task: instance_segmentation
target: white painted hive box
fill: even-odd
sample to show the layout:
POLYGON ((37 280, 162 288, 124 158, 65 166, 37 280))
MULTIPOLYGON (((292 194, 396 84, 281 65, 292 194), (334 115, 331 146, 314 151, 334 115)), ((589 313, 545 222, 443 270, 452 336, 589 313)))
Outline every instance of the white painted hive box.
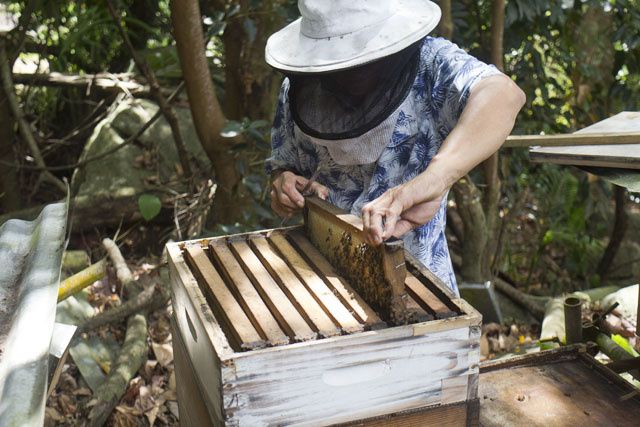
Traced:
MULTIPOLYGON (((407 267, 413 280, 407 287, 410 296, 425 312, 425 322, 389 327, 308 244, 300 227, 279 230, 168 244, 167 250, 172 286, 175 322, 199 388, 198 394, 204 400, 211 424, 232 426, 331 425, 414 411, 445 410, 450 407, 477 407, 477 389, 481 316, 463 300, 455 297, 433 274, 407 254, 407 267)), ((478 411, 468 410, 464 423, 473 423, 478 411)), ((181 402, 181 409, 189 406, 189 402, 181 402)), ((182 381, 177 370, 177 381, 182 381)))

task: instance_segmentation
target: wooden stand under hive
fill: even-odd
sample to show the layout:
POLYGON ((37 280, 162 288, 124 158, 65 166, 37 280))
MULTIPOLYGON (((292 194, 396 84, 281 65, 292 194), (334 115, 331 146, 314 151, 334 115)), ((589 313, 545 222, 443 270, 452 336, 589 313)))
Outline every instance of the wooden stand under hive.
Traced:
POLYGON ((324 426, 344 423, 356 425, 474 425, 477 421, 477 389, 481 316, 464 301, 455 297, 443 283, 407 254, 402 303, 412 315, 401 319, 372 300, 377 312, 364 299, 365 293, 353 289, 362 286, 343 279, 350 274, 339 275, 333 265, 344 265, 323 255, 310 240, 302 227, 283 229, 170 244, 167 248, 172 283, 175 330, 174 344, 181 422, 185 425, 273 426, 290 425, 324 426))

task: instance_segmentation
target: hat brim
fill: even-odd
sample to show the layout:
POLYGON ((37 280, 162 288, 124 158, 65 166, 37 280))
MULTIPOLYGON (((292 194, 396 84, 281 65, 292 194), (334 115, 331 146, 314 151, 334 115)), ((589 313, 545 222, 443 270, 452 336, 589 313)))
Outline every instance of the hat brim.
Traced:
POLYGON ((437 25, 441 16, 440 8, 434 2, 422 0, 398 0, 396 13, 377 25, 338 37, 316 39, 305 36, 300 30, 301 18, 293 22, 270 37, 267 42, 265 52, 266 63, 279 70, 297 73, 319 73, 335 71, 359 66, 393 54, 407 47, 421 39, 433 30, 437 25))

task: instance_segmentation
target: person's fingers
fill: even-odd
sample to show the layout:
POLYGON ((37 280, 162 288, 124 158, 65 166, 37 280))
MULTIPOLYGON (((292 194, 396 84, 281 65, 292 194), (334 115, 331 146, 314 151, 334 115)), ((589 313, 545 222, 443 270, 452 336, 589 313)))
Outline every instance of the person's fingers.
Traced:
POLYGON ((272 199, 271 206, 272 209, 279 217, 284 218, 288 215, 286 213, 280 204, 274 199, 272 199))
POLYGON ((282 203, 275 189, 271 189, 271 206, 274 211, 281 217, 293 215, 298 208, 290 201, 286 195, 282 195, 282 199, 287 203, 286 205, 282 203))
POLYGON ((370 226, 371 205, 367 204, 362 208, 361 213, 362 215, 363 229, 365 237, 366 238, 369 232, 370 226))
POLYGON ((383 215, 378 211, 374 211, 370 216, 370 223, 368 236, 369 238, 369 243, 376 246, 382 243, 383 225, 383 215))
POLYGON ((290 209, 297 209, 299 208, 297 204, 293 201, 291 199, 288 194, 284 192, 280 192, 277 196, 277 200, 281 205, 290 209))
POLYGON ((399 217, 395 214, 389 211, 384 218, 385 219, 383 232, 381 236, 382 240, 386 240, 393 236, 393 232, 399 217))
POLYGON ((296 176, 295 179, 295 186, 298 191, 301 192, 308 183, 309 180, 304 177, 300 176, 296 176))
MULTIPOLYGON (((291 179, 287 179, 283 180, 282 184, 280 189, 282 193, 286 195, 288 200, 292 203, 294 208, 302 208, 304 205, 304 199, 297 187, 300 185, 300 181, 306 183, 306 178, 296 176, 291 179)), ((305 184, 301 185, 304 187, 305 184)))
POLYGON ((325 201, 328 198, 329 194, 329 189, 323 185, 317 182, 313 182, 310 188, 311 195, 312 194, 314 194, 325 201))
POLYGON ((386 240, 393 236, 393 234, 397 221, 399 220, 402 213, 402 207, 398 203, 394 201, 390 206, 386 213, 385 218, 384 228, 382 236, 382 240, 386 240))
POLYGON ((400 238, 410 231, 414 228, 414 224, 409 221, 403 219, 399 219, 401 220, 397 221, 393 230, 392 235, 393 237, 400 238))

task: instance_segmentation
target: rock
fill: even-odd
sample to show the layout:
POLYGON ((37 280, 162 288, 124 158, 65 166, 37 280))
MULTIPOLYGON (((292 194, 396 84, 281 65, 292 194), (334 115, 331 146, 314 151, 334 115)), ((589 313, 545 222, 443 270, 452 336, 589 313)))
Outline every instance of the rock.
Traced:
MULTIPOLYGON (((123 216, 127 219, 137 210, 137 197, 144 193, 167 194, 161 191, 170 181, 172 190, 182 191, 178 181, 181 175, 181 168, 170 127, 162 116, 133 143, 80 169, 73 177, 73 185, 79 186, 77 202, 88 200, 97 207, 109 205, 109 209, 104 212, 106 222, 117 225, 123 216)), ((85 146, 81 159, 93 157, 112 149, 123 143, 156 113, 158 108, 153 102, 142 99, 123 100, 120 105, 97 125, 85 146)), ((200 143, 193 125, 190 110, 184 107, 174 107, 185 143, 193 162, 204 170, 210 170, 210 163, 200 143)), ((81 221, 76 221, 74 227, 82 227, 81 221)))

